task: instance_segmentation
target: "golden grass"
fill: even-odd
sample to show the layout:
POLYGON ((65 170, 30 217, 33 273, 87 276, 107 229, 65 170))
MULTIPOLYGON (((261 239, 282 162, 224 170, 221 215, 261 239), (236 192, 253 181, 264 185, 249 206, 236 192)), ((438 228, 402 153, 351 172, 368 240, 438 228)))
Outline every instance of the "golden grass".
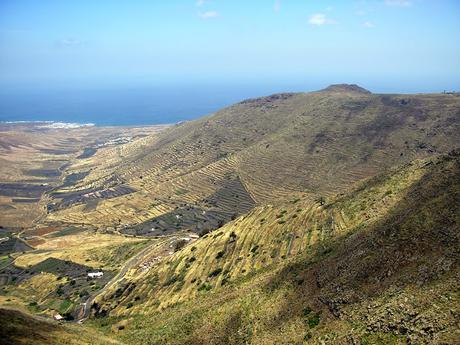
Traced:
POLYGON ((42 272, 42 273, 36 275, 18 285, 12 292, 13 296, 21 297, 26 300, 39 302, 45 299, 49 294, 54 293, 59 285, 67 283, 67 278, 58 279, 58 276, 54 275, 54 274, 42 272))
POLYGON ((131 238, 118 235, 105 234, 88 231, 84 231, 77 234, 55 237, 46 238, 46 242, 37 246, 37 249, 41 252, 28 252, 18 257, 15 262, 15 265, 26 268, 34 265, 48 258, 54 258, 64 260, 69 260, 84 265, 96 268, 103 267, 106 269, 118 268, 119 262, 111 260, 110 252, 123 245, 128 244, 134 244, 142 242, 142 239, 131 238))

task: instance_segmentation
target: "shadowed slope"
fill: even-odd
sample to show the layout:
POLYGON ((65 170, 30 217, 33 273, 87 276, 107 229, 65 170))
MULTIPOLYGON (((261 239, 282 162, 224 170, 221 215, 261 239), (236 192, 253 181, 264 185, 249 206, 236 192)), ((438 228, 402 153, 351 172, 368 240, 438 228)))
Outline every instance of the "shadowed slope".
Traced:
POLYGON ((0 309, 0 345, 7 345, 32 344, 41 345, 62 345, 60 344, 78 345, 82 344, 91 345, 120 344, 120 343, 97 333, 96 331, 78 326, 65 326, 49 320, 28 315, 18 310, 4 309, 0 309))

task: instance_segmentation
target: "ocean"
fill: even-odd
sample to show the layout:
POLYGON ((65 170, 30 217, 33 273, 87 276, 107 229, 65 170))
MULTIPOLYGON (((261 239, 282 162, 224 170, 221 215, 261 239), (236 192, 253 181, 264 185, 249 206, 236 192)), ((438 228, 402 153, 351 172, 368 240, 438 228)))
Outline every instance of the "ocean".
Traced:
POLYGON ((70 123, 93 123, 97 125, 142 125, 172 123, 194 119, 214 112, 224 107, 248 98, 263 96, 278 92, 297 91, 303 91, 302 87, 262 85, 197 85, 137 86, 97 87, 82 88, 69 86, 58 88, 38 87, 34 88, 4 87, 0 88, 0 121, 54 121, 70 123))

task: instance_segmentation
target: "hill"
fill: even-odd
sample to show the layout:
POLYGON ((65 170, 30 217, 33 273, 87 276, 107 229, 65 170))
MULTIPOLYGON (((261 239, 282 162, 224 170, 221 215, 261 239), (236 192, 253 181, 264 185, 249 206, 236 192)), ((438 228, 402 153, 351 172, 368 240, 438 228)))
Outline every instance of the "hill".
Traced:
POLYGON ((454 151, 446 156, 414 161, 364 182, 350 193, 339 195, 323 205, 311 203, 307 198, 265 207, 259 207, 170 256, 147 270, 140 267, 132 270, 127 281, 108 292, 93 305, 96 318, 92 325, 106 329, 120 329, 118 336, 128 343, 148 342, 154 344, 272 344, 323 343, 340 344, 361 343, 404 344, 408 343, 435 344, 456 344, 460 338, 457 325, 460 302, 457 285, 459 277, 460 154, 454 151))
POLYGON ((18 310, 0 308, 0 322, 2 326, 0 329, 0 345, 13 345, 20 344, 25 345, 29 344, 46 345, 59 345, 64 344, 75 345, 79 344, 92 345, 121 344, 113 339, 105 337, 90 329, 84 328, 80 326, 64 326, 51 321, 26 314, 18 310))
POLYGON ((51 210, 44 221, 114 227, 125 233, 144 235, 160 235, 182 229, 190 229, 201 234, 214 229, 259 205, 292 198, 305 198, 312 200, 320 196, 327 198, 337 193, 346 191, 356 182, 372 176, 393 166, 448 152, 460 143, 460 96, 443 94, 391 95, 372 94, 356 85, 335 85, 318 92, 306 93, 287 93, 247 100, 200 119, 176 125, 157 134, 144 137, 122 146, 99 151, 89 158, 80 160, 69 168, 68 174, 83 174, 80 180, 55 190, 50 196, 51 210))
MULTIPOLYGON (((4 219, 13 227, 0 227, 2 245, 0 303, 50 317, 57 314, 83 321, 95 343, 104 338, 99 331, 126 343, 179 344, 284 344, 311 343, 354 344, 456 343, 460 337, 456 323, 460 305, 456 282, 459 277, 459 152, 454 150, 460 141, 460 98, 456 95, 375 95, 355 85, 333 85, 313 93, 287 93, 246 100, 199 120, 155 128, 128 128, 129 137, 124 136, 124 129, 33 130, 6 129, 1 153, 8 165, 3 167, 7 178, 1 186, 2 201, 9 211, 4 219), (103 270, 103 278, 88 279, 88 271, 103 270), (79 136, 74 143, 66 139, 71 132, 79 136), (21 219, 22 224, 35 224, 20 229, 14 219, 21 219)), ((27 340, 16 335, 30 332, 30 338, 47 339, 39 325, 64 342, 77 342, 76 329, 10 311, 3 315, 12 344, 27 340)))

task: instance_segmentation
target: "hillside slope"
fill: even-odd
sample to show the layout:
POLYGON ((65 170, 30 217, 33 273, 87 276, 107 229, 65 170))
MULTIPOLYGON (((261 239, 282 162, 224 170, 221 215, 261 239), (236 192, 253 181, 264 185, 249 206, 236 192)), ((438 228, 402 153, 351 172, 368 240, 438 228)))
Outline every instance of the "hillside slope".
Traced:
POLYGON ((306 343, 349 344, 364 343, 403 344, 410 342, 437 344, 456 344, 460 339, 457 325, 460 305, 457 282, 460 277, 459 263, 460 197, 460 156, 457 151, 442 157, 415 161, 365 182, 349 194, 341 195, 322 206, 304 199, 258 208, 188 246, 143 272, 138 268, 124 285, 110 292, 94 306, 96 314, 94 325, 105 328, 122 324, 121 338, 128 343, 148 342, 152 344, 296 344, 306 343))
POLYGON ((127 226, 140 225, 130 232, 157 235, 180 229, 191 229, 197 232, 211 230, 259 205, 276 200, 303 197, 313 199, 320 195, 327 197, 346 190, 355 182, 371 176, 394 165, 437 154, 445 154, 460 143, 460 98, 456 95, 384 95, 372 94, 358 86, 336 85, 319 92, 275 95, 247 100, 224 109, 210 116, 176 125, 153 137, 146 137, 112 151, 102 151, 72 168, 75 173, 89 171, 85 178, 62 192, 77 192, 77 197, 68 196, 66 203, 61 202, 58 195, 52 196, 58 207, 46 217, 48 222, 54 221, 119 227, 122 231, 127 226), (125 157, 122 161, 112 159, 112 155, 125 157), (92 197, 78 197, 78 190, 82 194, 92 197))
POLYGON ((25 345, 29 344, 40 345, 60 345, 64 344, 75 345, 93 345, 120 344, 119 342, 104 336, 90 329, 79 326, 65 326, 49 320, 32 316, 24 313, 18 310, 1 308, 0 311, 0 342, 1 345, 25 345))

